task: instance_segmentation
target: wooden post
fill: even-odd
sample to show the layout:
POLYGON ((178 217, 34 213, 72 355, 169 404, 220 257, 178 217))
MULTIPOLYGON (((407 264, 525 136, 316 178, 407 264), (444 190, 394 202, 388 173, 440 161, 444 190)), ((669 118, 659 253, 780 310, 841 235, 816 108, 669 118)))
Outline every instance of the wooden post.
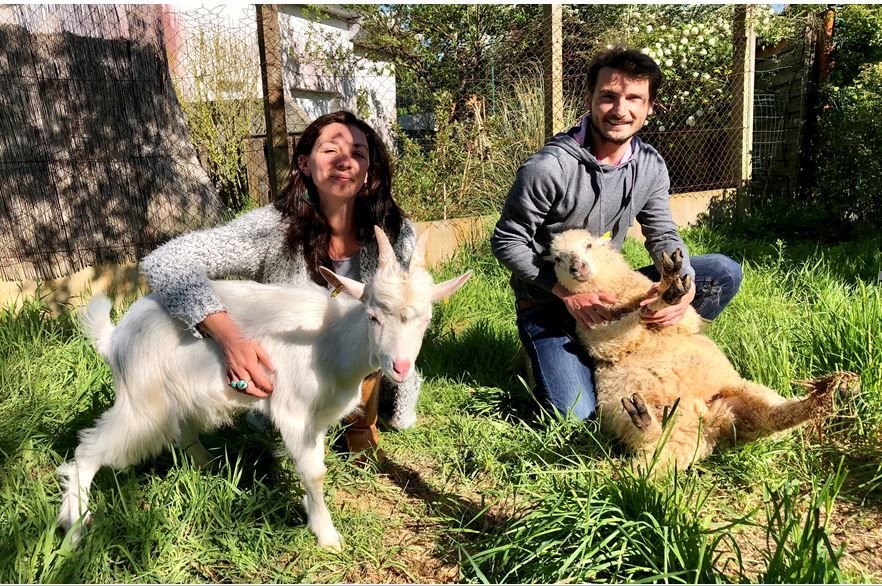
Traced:
POLYGON ((266 128, 266 152, 270 200, 274 200, 281 190, 287 179, 289 161, 284 96, 284 79, 281 52, 278 11, 276 6, 256 4, 258 42, 266 128))
POLYGON ((545 141, 549 139, 563 126, 563 93, 562 82, 563 78, 562 61, 562 11, 561 4, 546 4, 543 8, 543 36, 545 40, 543 47, 545 141))
POLYGON ((831 70, 833 57, 833 39, 836 11, 831 5, 824 12, 818 15, 821 19, 820 29, 815 28, 812 37, 814 44, 811 65, 806 71, 807 78, 805 97, 806 110, 799 156, 798 188, 803 193, 813 188, 817 181, 817 170, 814 156, 823 149, 823 137, 820 131, 821 117, 828 106, 822 103, 820 91, 831 70))
POLYGON ((733 73, 732 77, 733 105, 733 142, 734 150, 733 173, 738 185, 738 192, 740 196, 736 202, 736 213, 743 214, 747 207, 747 190, 752 174, 753 109, 756 36, 753 19, 753 5, 739 4, 735 6, 733 28, 733 73))
POLYGON ((825 83, 832 67, 833 34, 836 12, 832 6, 828 6, 824 13, 822 31, 816 46, 818 67, 817 80, 817 86, 820 87, 825 83))

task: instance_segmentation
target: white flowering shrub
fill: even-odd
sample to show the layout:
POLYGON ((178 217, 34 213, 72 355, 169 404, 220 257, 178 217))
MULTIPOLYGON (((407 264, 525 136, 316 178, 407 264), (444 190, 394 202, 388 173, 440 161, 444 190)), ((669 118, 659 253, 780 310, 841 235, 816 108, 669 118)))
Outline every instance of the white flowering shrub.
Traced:
MULTIPOLYGON (((695 6, 647 5, 627 11, 625 26, 608 32, 605 41, 607 46, 622 45, 641 50, 659 64, 664 80, 655 108, 655 114, 648 119, 644 134, 646 140, 661 152, 676 179, 677 191, 708 189, 726 186, 731 182, 735 168, 733 146, 740 133, 733 117, 733 83, 741 83, 733 77, 733 31, 734 7, 730 5, 695 6)), ((792 20, 775 14, 771 6, 755 6, 751 18, 761 44, 774 44, 793 34, 795 30, 792 20)))

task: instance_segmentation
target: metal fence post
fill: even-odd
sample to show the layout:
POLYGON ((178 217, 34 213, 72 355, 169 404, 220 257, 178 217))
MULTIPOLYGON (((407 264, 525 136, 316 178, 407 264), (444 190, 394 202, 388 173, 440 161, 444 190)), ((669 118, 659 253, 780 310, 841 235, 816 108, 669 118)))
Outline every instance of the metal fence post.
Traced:
POLYGON ((742 215, 747 208, 746 193, 751 179, 752 169, 753 112, 756 34, 753 19, 753 5, 740 4, 735 6, 733 29, 733 130, 740 130, 739 134, 733 133, 733 142, 736 148, 735 155, 735 177, 738 181, 740 197, 736 203, 736 213, 742 215))
POLYGON ((283 64, 282 66, 278 11, 276 6, 256 4, 258 43, 265 114, 267 166, 270 200, 275 199, 287 180, 288 156, 287 128, 285 114, 283 64))
POLYGON ((548 4, 543 6, 543 35, 545 42, 543 46, 544 92, 544 107, 545 137, 546 141, 552 137, 555 132, 561 129, 564 107, 562 81, 563 77, 562 58, 562 9, 561 4, 548 4))

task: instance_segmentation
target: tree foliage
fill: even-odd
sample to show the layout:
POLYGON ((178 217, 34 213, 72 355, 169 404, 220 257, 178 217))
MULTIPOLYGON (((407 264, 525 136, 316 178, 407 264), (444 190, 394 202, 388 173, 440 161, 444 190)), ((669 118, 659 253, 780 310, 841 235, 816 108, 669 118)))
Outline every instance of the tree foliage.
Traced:
POLYGON ((882 122, 878 114, 882 109, 882 6, 849 5, 838 8, 834 27, 833 66, 827 85, 821 90, 824 107, 820 122, 821 140, 817 153, 818 175, 818 189, 815 195, 830 212, 832 221, 838 222, 882 224, 882 198, 877 187, 882 183, 882 162, 878 155, 882 142, 882 122))

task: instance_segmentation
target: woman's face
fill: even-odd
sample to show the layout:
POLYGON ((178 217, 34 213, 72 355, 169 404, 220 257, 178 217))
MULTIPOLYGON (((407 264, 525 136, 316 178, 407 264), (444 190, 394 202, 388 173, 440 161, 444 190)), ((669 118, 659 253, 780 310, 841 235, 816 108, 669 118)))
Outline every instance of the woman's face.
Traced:
POLYGON ((365 184, 370 163, 369 149, 366 137, 362 131, 356 127, 338 123, 331 123, 323 128, 309 156, 301 155, 297 158, 300 171, 310 177, 315 185, 322 203, 354 199, 365 184))

